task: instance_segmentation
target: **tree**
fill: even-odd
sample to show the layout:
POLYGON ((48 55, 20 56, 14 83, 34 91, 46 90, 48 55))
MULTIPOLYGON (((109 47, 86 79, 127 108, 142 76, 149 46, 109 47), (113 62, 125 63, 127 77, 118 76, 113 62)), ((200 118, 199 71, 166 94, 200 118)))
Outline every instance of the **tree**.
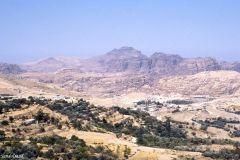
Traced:
POLYGON ((62 124, 59 123, 57 126, 57 128, 61 130, 62 128, 62 124))
POLYGON ((144 145, 144 140, 142 135, 139 135, 137 138, 137 144, 144 145))
POLYGON ((131 153, 131 149, 129 147, 125 146, 124 153, 124 157, 127 158, 128 158, 128 157, 131 153))
POLYGON ((104 117, 103 119, 103 123, 105 123, 106 125, 107 121, 104 117))
POLYGON ((45 128, 41 127, 40 130, 41 133, 45 132, 45 128))
POLYGON ((17 128, 17 133, 20 134, 21 134, 21 132, 20 128, 17 128))
POLYGON ((79 139, 77 136, 73 135, 72 135, 70 139, 70 140, 74 141, 78 141, 79 139))
POLYGON ((40 122, 42 122, 40 121, 46 122, 50 119, 49 115, 45 113, 41 110, 39 110, 35 116, 35 119, 40 122))
POLYGON ((77 120, 76 121, 72 121, 73 125, 73 127, 79 130, 83 129, 82 128, 81 122, 77 120))
POLYGON ((44 155, 45 158, 49 158, 49 159, 54 157, 54 153, 52 149, 49 149, 44 155))
POLYGON ((12 116, 11 117, 10 115, 9 120, 12 124, 14 119, 12 116))
POLYGON ((4 120, 0 123, 3 125, 9 125, 9 122, 6 120, 4 120))
POLYGON ((167 118, 165 124, 166 130, 169 137, 170 137, 171 133, 171 125, 170 118, 167 118))
POLYGON ((234 152, 236 157, 239 158, 240 158, 240 143, 236 143, 238 144, 235 144, 235 148, 234 152))
POLYGON ((0 130, 0 141, 6 140, 5 139, 5 135, 6 136, 4 131, 0 130))
POLYGON ((86 147, 78 146, 73 152, 75 158, 78 159, 87 159, 89 156, 88 152, 88 148, 86 147))
POLYGON ((0 114, 4 113, 3 112, 3 108, 0 103, 0 114))
POLYGON ((34 102, 34 98, 31 96, 28 97, 30 103, 33 104, 34 102))

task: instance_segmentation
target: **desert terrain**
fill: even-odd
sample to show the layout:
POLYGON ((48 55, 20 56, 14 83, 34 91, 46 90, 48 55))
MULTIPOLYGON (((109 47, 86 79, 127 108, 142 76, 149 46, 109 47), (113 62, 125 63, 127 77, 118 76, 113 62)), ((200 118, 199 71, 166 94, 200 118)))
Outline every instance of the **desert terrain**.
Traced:
POLYGON ((127 159, 142 160, 146 159, 177 160, 194 159, 198 160, 211 159, 239 159, 240 127, 240 75, 237 63, 219 62, 212 58, 195 58, 189 59, 174 55, 156 53, 149 57, 130 47, 123 47, 119 49, 115 49, 104 55, 88 59, 65 57, 50 58, 25 64, 18 65, 2 64, 0 79, 0 108, 1 152, 3 156, 10 152, 21 153, 25 158, 42 159, 49 159, 52 155, 57 159, 127 159), (23 147, 33 148, 28 153, 23 147), (17 145, 21 150, 16 150, 17 145))

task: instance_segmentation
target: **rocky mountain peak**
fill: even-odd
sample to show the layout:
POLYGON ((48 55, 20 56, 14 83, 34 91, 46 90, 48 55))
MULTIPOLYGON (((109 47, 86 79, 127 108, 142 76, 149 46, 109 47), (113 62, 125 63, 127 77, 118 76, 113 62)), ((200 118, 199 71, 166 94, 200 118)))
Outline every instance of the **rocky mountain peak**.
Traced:
POLYGON ((60 61, 53 57, 51 57, 38 61, 30 63, 29 63, 22 65, 22 69, 23 68, 29 71, 46 72, 54 72, 58 70, 62 69, 66 67, 65 63, 60 61))
POLYGON ((114 49, 106 54, 106 56, 109 56, 118 58, 122 59, 127 58, 136 57, 134 58, 141 57, 146 57, 140 52, 142 51, 137 50, 132 47, 122 47, 118 49, 114 49))
POLYGON ((59 62, 56 58, 52 57, 48 57, 50 58, 47 58, 37 63, 59 63, 59 62))
POLYGON ((106 72, 123 72, 127 71, 134 72, 144 70, 147 68, 148 62, 148 57, 144 55, 139 51, 135 49, 132 47, 122 47, 118 49, 113 49, 113 50, 103 55, 96 58, 95 60, 97 60, 98 64, 98 66, 101 66, 102 70, 106 72))

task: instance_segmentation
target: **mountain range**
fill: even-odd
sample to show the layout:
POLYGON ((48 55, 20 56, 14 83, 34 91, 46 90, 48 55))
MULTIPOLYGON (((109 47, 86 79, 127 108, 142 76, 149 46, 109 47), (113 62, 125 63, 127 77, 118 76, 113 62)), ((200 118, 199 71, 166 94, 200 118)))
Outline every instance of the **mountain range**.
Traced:
POLYGON ((184 58, 178 55, 161 53, 162 52, 157 52, 148 57, 137 50, 131 47, 122 47, 118 49, 114 49, 106 54, 86 59, 82 59, 78 57, 52 57, 33 62, 18 65, 8 64, 0 64, 0 73, 8 74, 10 73, 14 74, 21 73, 25 71, 32 72, 55 72, 60 71, 66 69, 75 69, 82 72, 112 73, 122 72, 131 73, 137 73, 152 74, 161 77, 176 75, 190 75, 204 71, 230 70, 240 72, 240 62, 233 62, 217 61, 216 59, 209 57, 188 58, 184 58))
POLYGON ((203 57, 193 58, 184 58, 178 55, 168 54, 157 52, 148 57, 137 50, 131 47, 122 47, 118 49, 114 49, 106 54, 87 59, 81 59, 77 57, 52 57, 35 62, 25 64, 21 65, 21 68, 28 71, 41 72, 54 72, 65 69, 77 69, 83 72, 98 72, 102 73, 106 72, 109 73, 124 72, 137 73, 135 72, 144 73, 151 73, 156 74, 160 76, 179 75, 186 75, 198 73, 204 71, 227 70, 240 71, 240 62, 235 62, 233 63, 229 62, 217 61, 216 59, 209 57, 201 58, 203 57))

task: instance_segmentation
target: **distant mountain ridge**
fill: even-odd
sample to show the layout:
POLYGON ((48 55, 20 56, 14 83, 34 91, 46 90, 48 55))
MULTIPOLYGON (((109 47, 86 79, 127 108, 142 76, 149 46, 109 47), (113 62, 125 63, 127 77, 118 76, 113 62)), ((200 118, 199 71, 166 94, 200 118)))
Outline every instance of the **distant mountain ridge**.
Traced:
POLYGON ((17 74, 25 72, 24 70, 19 67, 19 66, 15 64, 1 63, 0 64, 0 73, 3 74, 17 74))
POLYGON ((195 74, 204 71, 230 70, 231 70, 240 72, 240 62, 229 63, 231 62, 220 62, 215 59, 210 57, 202 58, 203 57, 195 58, 184 58, 178 55, 174 55, 157 52, 149 57, 143 54, 139 51, 131 47, 122 47, 118 49, 114 49, 106 54, 87 59, 81 59, 77 57, 53 57, 49 58, 33 63, 21 65, 22 68, 28 71, 45 72, 54 72, 65 69, 77 69, 84 72, 89 72, 112 73, 120 72, 139 73, 148 73, 155 74, 159 76, 184 75, 195 74))

